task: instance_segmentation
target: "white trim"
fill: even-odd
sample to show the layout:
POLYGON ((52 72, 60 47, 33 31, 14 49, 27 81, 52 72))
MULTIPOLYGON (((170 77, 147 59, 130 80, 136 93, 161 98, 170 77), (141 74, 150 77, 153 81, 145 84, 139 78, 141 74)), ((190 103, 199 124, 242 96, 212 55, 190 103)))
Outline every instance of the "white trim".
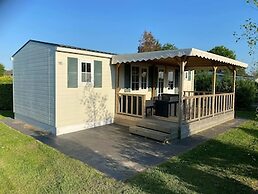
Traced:
POLYGON ((163 70, 163 92, 161 93, 160 94, 164 93, 166 88, 165 85, 166 85, 165 81, 166 79, 165 78, 166 74, 165 70, 165 66, 159 66, 158 69, 158 74, 156 82, 157 80, 157 94, 155 95, 159 96, 159 89, 160 89, 159 86, 159 71, 162 70, 163 70))
POLYGON ((114 122, 114 119, 113 118, 109 118, 104 120, 93 122, 89 122, 75 125, 71 125, 63 127, 57 127, 56 130, 56 135, 60 135, 70 133, 79 131, 92 128, 105 125, 110 124, 114 122))
POLYGON ((215 61, 221 63, 221 65, 225 65, 229 64, 233 66, 237 66, 245 68, 248 66, 247 64, 242 62, 225 57, 221 56, 194 48, 189 49, 170 50, 160 51, 147 52, 130 54, 116 55, 112 56, 112 64, 123 63, 141 62, 144 61, 156 60, 169 58, 180 57, 184 56, 197 57, 201 59, 207 59, 211 61, 215 61))
POLYGON ((86 60, 77 60, 79 61, 78 74, 78 85, 81 86, 92 85, 93 87, 94 83, 94 60, 90 60, 88 59, 86 60), (91 82, 82 82, 81 79, 82 72, 81 69, 82 71, 81 64, 83 63, 90 63, 91 65, 91 82))

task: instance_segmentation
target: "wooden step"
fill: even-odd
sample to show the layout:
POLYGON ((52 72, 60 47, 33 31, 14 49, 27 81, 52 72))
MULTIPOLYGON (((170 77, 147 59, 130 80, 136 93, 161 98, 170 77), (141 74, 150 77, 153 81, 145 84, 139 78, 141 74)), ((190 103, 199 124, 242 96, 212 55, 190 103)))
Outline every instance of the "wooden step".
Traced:
POLYGON ((137 122, 136 126, 137 126, 150 129, 157 131, 158 131, 169 134, 172 132, 172 134, 175 130, 177 134, 178 129, 178 125, 177 123, 169 122, 157 121, 149 119, 147 119, 137 122))
POLYGON ((133 134, 139 135, 145 137, 156 140, 163 142, 168 141, 170 138, 170 134, 168 134, 157 131, 146 128, 135 126, 131 126, 133 127, 129 127, 129 132, 133 134))
POLYGON ((125 126, 135 126, 137 123, 138 122, 142 119, 140 118, 127 116, 121 115, 116 115, 114 119, 114 123, 125 126))

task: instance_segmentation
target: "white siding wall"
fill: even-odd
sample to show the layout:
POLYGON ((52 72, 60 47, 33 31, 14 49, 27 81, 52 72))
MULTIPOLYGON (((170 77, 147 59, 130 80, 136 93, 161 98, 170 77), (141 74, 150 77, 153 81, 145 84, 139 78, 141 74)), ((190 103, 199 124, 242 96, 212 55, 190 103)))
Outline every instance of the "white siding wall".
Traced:
POLYGON ((50 45, 34 42, 30 42, 22 48, 13 58, 14 82, 14 111, 16 116, 20 118, 28 118, 25 120, 31 120, 42 124, 43 127, 50 126, 47 130, 51 130, 55 133, 53 130, 55 125, 55 47, 50 45))
POLYGON ((102 125, 108 124, 113 122, 115 106, 115 66, 111 64, 111 55, 87 51, 78 50, 67 48, 58 47, 56 54, 56 125, 57 135, 73 132, 102 125), (85 61, 89 61, 93 62, 95 60, 102 61, 102 88, 95 88, 92 86, 88 86, 79 82, 78 88, 68 88, 67 83, 68 78, 67 75, 67 58, 70 57, 77 58, 79 63, 79 73, 81 67, 79 62, 85 61))

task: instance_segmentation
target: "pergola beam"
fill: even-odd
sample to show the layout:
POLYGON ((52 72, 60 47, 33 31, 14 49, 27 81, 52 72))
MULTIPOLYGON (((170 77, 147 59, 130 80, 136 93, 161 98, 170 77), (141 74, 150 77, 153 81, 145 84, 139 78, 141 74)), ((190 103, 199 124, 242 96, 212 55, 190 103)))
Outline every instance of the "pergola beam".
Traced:
POLYGON ((120 80, 119 77, 120 77, 119 74, 120 64, 116 64, 115 79, 116 77, 115 82, 115 113, 119 112, 118 111, 119 97, 120 96, 118 96, 120 88, 119 85, 120 80))

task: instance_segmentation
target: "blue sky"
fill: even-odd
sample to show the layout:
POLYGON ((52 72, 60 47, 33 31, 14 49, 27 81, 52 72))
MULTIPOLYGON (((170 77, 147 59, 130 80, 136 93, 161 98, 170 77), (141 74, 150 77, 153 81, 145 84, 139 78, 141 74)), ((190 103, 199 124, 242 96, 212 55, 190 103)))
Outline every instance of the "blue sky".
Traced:
POLYGON ((218 45, 224 45, 236 52, 238 60, 252 64, 253 59, 248 54, 248 48, 244 41, 236 43, 233 34, 235 31, 239 31, 240 24, 250 17, 258 22, 258 11, 249 5, 243 0, 161 0, 157 1, 143 0, 108 0, 79 0, 75 1, 67 0, 0 0, 0 63, 3 63, 7 69, 12 68, 10 58, 28 39, 33 39, 76 46, 86 48, 119 53, 131 53, 137 51, 138 42, 144 30, 151 31, 156 38, 162 43, 173 43, 179 48, 198 48, 204 50, 208 50, 218 45))

